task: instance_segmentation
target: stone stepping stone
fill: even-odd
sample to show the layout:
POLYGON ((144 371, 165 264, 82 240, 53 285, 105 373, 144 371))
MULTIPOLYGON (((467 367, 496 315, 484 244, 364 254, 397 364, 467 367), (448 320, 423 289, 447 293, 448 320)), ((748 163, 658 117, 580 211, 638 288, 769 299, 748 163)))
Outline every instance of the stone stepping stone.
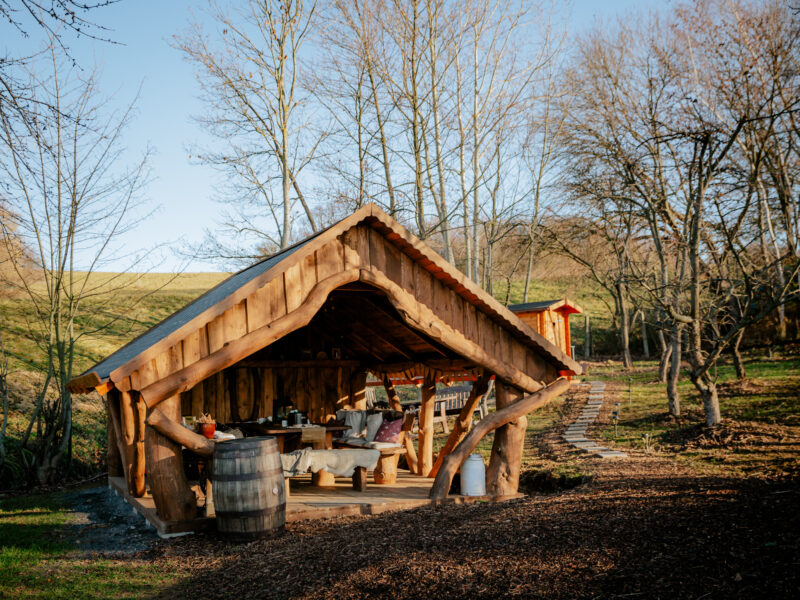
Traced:
POLYGON ((597 399, 599 400, 591 400, 587 401, 586 405, 589 406, 596 406, 598 407, 602 405, 604 401, 597 399))
POLYGON ((592 441, 585 437, 574 436, 570 436, 564 435, 566 436, 562 436, 565 441, 570 443, 583 442, 588 442, 592 441))
POLYGON ((601 394, 591 394, 587 397, 589 401, 596 400, 603 400, 605 395, 601 394))
POLYGON ((604 459, 627 458, 627 454, 623 452, 603 449, 603 451, 596 452, 597 456, 604 459))

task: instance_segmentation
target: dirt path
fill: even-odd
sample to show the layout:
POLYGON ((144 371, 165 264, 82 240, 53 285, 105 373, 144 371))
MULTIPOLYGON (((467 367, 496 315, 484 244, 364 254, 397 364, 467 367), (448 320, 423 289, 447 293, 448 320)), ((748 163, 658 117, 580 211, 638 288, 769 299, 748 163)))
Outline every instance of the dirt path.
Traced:
POLYGON ((794 598, 800 586, 798 555, 800 488, 797 482, 770 482, 753 479, 696 477, 670 460, 632 454, 629 460, 612 462, 586 458, 586 467, 597 473, 594 481, 569 491, 506 503, 418 509, 410 512, 292 524, 281 538, 232 547, 209 535, 158 543, 154 555, 158 563, 178 565, 189 578, 162 597, 184 594, 200 598, 491 598, 507 596, 553 598, 794 598))

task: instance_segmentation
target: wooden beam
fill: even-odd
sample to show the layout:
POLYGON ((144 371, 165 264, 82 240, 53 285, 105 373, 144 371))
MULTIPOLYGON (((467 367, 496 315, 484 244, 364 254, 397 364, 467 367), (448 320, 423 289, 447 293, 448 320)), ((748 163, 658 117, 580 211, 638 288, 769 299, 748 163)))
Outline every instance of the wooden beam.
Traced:
POLYGON ((410 473, 419 474, 418 460, 416 451, 410 435, 417 415, 413 412, 408 412, 404 414, 404 419, 400 435, 401 441, 406 450, 406 460, 410 473))
POLYGON ((72 393, 87 393, 104 383, 103 381, 95 371, 91 371, 80 376, 72 379, 67 384, 67 389, 72 393))
POLYGON ((402 412, 402 407, 399 396, 396 391, 388 375, 383 375, 383 381, 384 387, 388 398, 390 407, 394 410, 402 412))
POLYGON ((491 356, 485 349, 468 339, 460 332, 454 330, 442 321, 427 307, 412 297, 395 283, 379 273, 361 268, 360 275, 361 280, 371 283, 385 292, 390 301, 409 325, 431 337, 455 352, 487 368, 510 383, 528 392, 534 392, 545 386, 515 367, 491 356))
MULTIPOLYGON (((495 432, 489 465, 486 472, 487 492, 492 497, 510 496, 516 494, 518 490, 520 472, 527 421, 527 417, 523 415, 499 427, 495 432)), ((495 389, 497 411, 517 403, 522 397, 522 393, 514 388, 510 388, 501 382, 497 382, 495 389)))
POLYGON ((108 395, 106 401, 108 417, 108 424, 109 430, 108 434, 109 442, 108 454, 109 476, 114 476, 111 472, 116 470, 113 465, 118 464, 127 485, 128 477, 127 468, 125 458, 125 447, 121 432, 119 406, 119 393, 108 395), (116 455, 116 459, 111 458, 112 453, 116 455))
MULTIPOLYGON (((197 514, 196 496, 189 487, 184 472, 181 445, 162 434, 152 426, 148 426, 145 442, 148 468, 148 481, 158 516, 166 521, 184 521, 194 519, 197 514)), ((175 395, 161 402, 161 410, 166 419, 176 422, 180 419, 180 397, 175 395)))
POLYGON ((235 364, 239 367, 272 368, 327 368, 350 367, 357 368, 363 365, 360 360, 336 360, 332 359, 316 360, 267 360, 251 359, 247 358, 235 364))
POLYGON ((138 427, 138 410, 136 406, 136 392, 121 392, 120 399, 121 432, 125 450, 124 455, 129 493, 135 497, 141 497, 145 494, 144 465, 144 457, 139 455, 141 448, 138 443, 137 431, 138 427))
POLYGON ((146 420, 147 424, 158 432, 176 443, 186 447, 197 454, 209 458, 213 457, 214 443, 204 436, 195 433, 178 423, 167 417, 160 408, 153 408, 146 420))
POLYGON ((97 393, 102 396, 106 395, 110 391, 115 387, 113 383, 109 380, 101 384, 94 388, 97 393))
POLYGON ((299 308, 263 327, 230 342, 217 351, 178 371, 142 389, 141 394, 147 404, 148 408, 152 408, 164 399, 186 391, 207 377, 228 367, 295 330, 308 324, 324 303, 330 291, 344 284, 358 279, 359 273, 358 269, 351 269, 329 277, 314 286, 305 301, 299 308))
POLYGON ((445 457, 457 446, 472 427, 474 413, 478 405, 487 391, 491 377, 490 372, 484 372, 477 379, 474 384, 467 400, 461 410, 455 422, 454 427, 445 444, 438 454, 431 471, 430 476, 436 477, 445 457))
POLYGON ((433 463, 433 424, 436 388, 435 380, 432 371, 427 371, 422 388, 422 400, 419 415, 418 455, 419 474, 426 477, 429 476, 433 463))
MULTIPOLYGON (((439 355, 446 358, 447 355, 429 341, 410 328, 406 328, 408 332, 418 340, 428 345, 439 355)), ((389 313, 376 303, 365 297, 364 301, 369 304, 375 309, 387 318, 397 322, 397 317, 389 313)))
POLYGON ((432 499, 440 500, 447 497, 454 475, 461 467, 464 461, 472 452, 483 437, 495 429, 545 405, 552 399, 569 389, 570 383, 566 378, 559 378, 545 388, 483 418, 475 426, 464 438, 460 444, 445 458, 433 484, 430 495, 432 499))

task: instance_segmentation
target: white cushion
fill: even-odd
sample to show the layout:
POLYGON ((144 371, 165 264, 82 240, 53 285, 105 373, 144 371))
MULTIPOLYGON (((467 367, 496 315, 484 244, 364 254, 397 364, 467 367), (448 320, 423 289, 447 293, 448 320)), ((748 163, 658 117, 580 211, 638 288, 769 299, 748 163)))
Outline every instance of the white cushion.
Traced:
POLYGON ((366 434, 365 438, 367 442, 373 442, 374 439, 380 427, 383 422, 383 415, 380 413, 375 413, 377 414, 368 415, 366 419, 366 434))
POLYGON ((366 424, 364 419, 365 415, 364 411, 344 411, 344 416, 345 424, 349 429, 344 432, 344 437, 349 438, 363 437, 364 436, 366 424))
POLYGON ((374 442, 367 442, 366 445, 367 447, 378 450, 383 449, 394 448, 398 448, 402 446, 400 443, 382 442, 378 442, 372 441, 374 442))
MULTIPOLYGON (((360 437, 356 438, 342 438, 342 441, 350 445, 365 446, 365 447, 371 445, 366 439, 360 437)), ((375 441, 371 443, 376 443, 375 441)))

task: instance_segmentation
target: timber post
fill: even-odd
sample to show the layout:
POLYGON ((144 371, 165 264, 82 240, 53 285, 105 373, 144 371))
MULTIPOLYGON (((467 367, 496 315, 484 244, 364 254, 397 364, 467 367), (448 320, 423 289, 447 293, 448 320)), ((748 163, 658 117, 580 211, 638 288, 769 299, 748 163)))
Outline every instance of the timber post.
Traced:
MULTIPOLYGON (((148 424, 145 442, 148 481, 158 515, 165 521, 184 521, 194 519, 197 515, 196 495, 190 489, 184 473, 181 445, 162 434, 154 427, 148 424)), ((161 402, 159 408, 166 418, 177 423, 180 418, 180 397, 176 395, 161 402)))
POLYGON ((432 370, 428 369, 425 374, 422 389, 421 405, 419 415, 418 456, 418 474, 425 477, 429 476, 431 470, 433 465, 433 424, 436 388, 435 378, 432 370))
MULTIPOLYGON (((495 432, 489 465, 486 472, 486 487, 488 495, 494 497, 510 496, 516 494, 518 489, 521 465, 527 421, 527 417, 523 415, 499 427, 495 432)), ((522 392, 497 380, 495 387, 496 401, 496 407, 498 411, 514 404, 522 398, 522 392)))

